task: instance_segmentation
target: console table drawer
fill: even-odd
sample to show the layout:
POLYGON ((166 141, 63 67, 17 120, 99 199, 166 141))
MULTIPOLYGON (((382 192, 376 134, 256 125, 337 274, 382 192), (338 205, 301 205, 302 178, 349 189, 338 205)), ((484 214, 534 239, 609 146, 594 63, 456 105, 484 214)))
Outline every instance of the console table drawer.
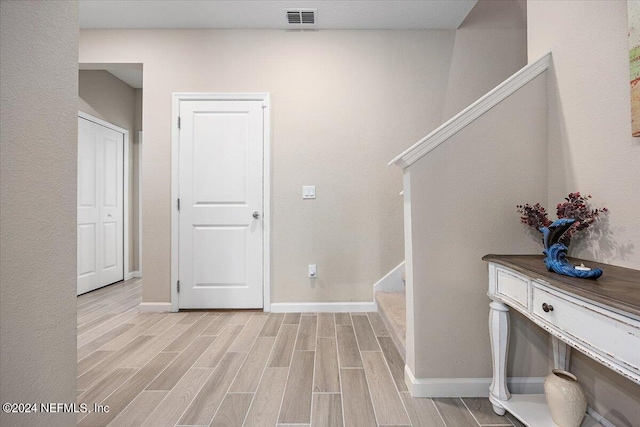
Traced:
POLYGON ((526 310, 528 309, 529 293, 530 280, 529 280, 509 271, 499 268, 496 271, 497 280, 496 287, 496 293, 501 296, 518 304, 526 310))
POLYGON ((538 285, 533 286, 532 312, 534 317, 542 320, 552 329, 581 344, 598 352, 602 358, 626 367, 630 371, 636 374, 640 373, 640 322, 612 312, 564 295, 538 285), (546 304, 549 311, 544 311, 543 304, 546 304))

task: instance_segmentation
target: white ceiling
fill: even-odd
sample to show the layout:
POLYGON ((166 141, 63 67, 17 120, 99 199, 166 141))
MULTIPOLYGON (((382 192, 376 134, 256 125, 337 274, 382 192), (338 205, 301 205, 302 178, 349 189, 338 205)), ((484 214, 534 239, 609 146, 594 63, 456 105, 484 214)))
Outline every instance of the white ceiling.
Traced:
POLYGON ((292 29, 301 27, 287 24, 284 10, 291 8, 316 8, 317 12, 315 29, 457 29, 478 0, 364 1, 333 1, 329 0, 299 1, 189 0, 80 0, 80 27, 84 29, 95 28, 224 28, 263 29, 292 29))

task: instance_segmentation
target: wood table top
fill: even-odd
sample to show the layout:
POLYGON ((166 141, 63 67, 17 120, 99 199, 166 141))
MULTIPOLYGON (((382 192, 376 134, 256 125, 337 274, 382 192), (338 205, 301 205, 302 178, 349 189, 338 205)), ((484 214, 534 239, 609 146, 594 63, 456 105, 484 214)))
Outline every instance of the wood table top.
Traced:
POLYGON ((631 314, 635 317, 640 318, 640 270, 625 268, 576 258, 566 257, 574 266, 582 263, 591 268, 599 268, 603 270, 603 275, 596 280, 576 278, 562 275, 548 271, 543 261, 544 255, 501 255, 489 254, 481 258, 485 261, 492 262, 512 269, 535 279, 540 279, 561 290, 619 310, 631 314))

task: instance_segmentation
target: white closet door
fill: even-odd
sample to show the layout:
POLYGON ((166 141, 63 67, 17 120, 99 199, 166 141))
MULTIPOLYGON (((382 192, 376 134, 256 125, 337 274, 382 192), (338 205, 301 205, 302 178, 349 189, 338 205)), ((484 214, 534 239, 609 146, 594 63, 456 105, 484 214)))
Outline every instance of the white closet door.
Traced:
POLYGON ((117 281, 123 280, 124 276, 123 196, 124 150, 124 141, 123 134, 79 117, 78 166, 78 224, 77 237, 78 257, 77 261, 78 267, 77 293, 80 294, 117 281))

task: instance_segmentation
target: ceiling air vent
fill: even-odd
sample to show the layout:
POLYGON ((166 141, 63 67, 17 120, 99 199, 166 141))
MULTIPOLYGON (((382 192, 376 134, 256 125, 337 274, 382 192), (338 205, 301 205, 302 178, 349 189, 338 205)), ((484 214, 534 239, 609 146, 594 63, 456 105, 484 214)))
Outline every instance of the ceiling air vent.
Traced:
POLYGON ((287 20, 288 24, 297 25, 301 24, 304 25, 316 25, 316 17, 317 9, 290 9, 286 10, 287 20))

